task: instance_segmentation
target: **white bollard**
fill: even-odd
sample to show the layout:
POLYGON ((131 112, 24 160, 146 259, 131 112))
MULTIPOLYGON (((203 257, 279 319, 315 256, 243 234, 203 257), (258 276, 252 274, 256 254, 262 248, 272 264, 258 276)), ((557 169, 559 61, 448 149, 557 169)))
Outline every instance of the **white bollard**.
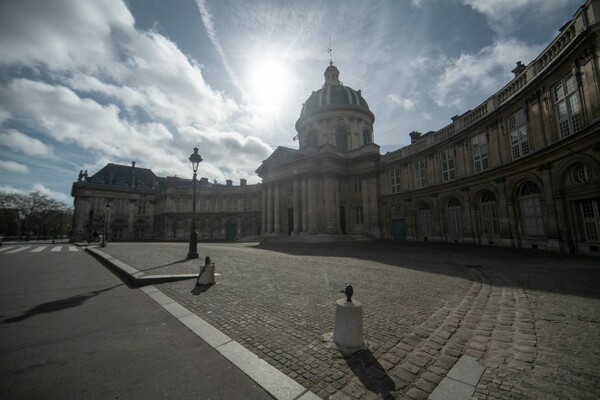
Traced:
POLYGON ((200 274, 197 280, 197 285, 210 285, 215 284, 215 263, 211 263, 206 265, 202 268, 202 269, 200 274))
POLYGON ((338 299, 336 302, 336 313, 333 337, 334 342, 339 346, 344 353, 352 353, 365 348, 363 336, 362 311, 362 303, 358 301, 348 302, 347 299, 338 299))

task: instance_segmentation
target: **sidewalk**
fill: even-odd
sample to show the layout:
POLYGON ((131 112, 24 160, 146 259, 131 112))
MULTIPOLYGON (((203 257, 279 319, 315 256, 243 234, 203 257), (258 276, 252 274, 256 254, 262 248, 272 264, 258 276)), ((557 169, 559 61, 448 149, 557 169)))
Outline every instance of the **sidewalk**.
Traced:
POLYGON ((22 253, 4 255, 0 271, 0 380, 0 399, 117 399, 273 399, 265 391, 210 346, 173 318, 140 290, 130 288, 83 251, 69 254, 46 256, 22 253))

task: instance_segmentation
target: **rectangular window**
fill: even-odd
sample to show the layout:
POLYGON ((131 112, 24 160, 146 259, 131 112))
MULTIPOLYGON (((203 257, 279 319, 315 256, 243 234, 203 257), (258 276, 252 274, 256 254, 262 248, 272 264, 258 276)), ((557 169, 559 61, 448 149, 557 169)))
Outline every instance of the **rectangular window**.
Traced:
POLYGON ((251 196, 247 196, 246 199, 246 206, 245 208, 247 212, 252 211, 252 198, 251 196))
POLYGON ((582 125, 579 99, 577 93, 577 85, 576 78, 571 74, 564 78, 555 86, 553 91, 555 106, 557 120, 559 131, 559 138, 563 139, 581 130, 582 125))
POLYGON ((127 209, 128 201, 127 199, 116 199, 114 202, 114 212, 117 214, 125 214, 127 213, 127 209))
POLYGON ((471 142, 472 148, 472 153, 475 173, 480 172, 489 168, 488 150, 488 139, 486 133, 482 133, 472 138, 471 142))
POLYGON ((581 202, 581 209, 583 220, 583 225, 585 236, 586 241, 599 241, 600 223, 600 205, 598 200, 586 200, 581 202))
POLYGON ((524 229, 526 235, 531 236, 544 236, 544 224, 539 197, 540 196, 528 196, 521 199, 521 204, 524 229))
POLYGON ((415 185, 417 189, 426 187, 427 185, 426 172, 427 164, 426 160, 421 160, 416 162, 414 167, 415 179, 415 185))
POLYGON ((508 117, 507 123, 510 141, 512 157, 513 160, 517 159, 529 154, 530 151, 526 121, 526 115, 523 109, 522 109, 508 117))
POLYGON ((482 233, 486 235, 499 235, 499 224, 496 205, 495 202, 490 202, 488 203, 482 203, 480 207, 481 207, 482 222, 482 233))
POLYGON ((447 224, 448 230, 448 234, 454 236, 458 236, 462 235, 463 231, 463 219, 462 214, 461 207, 450 207, 446 209, 447 224))
POLYGON ((390 170, 390 175, 391 193, 399 193, 401 189, 401 172, 400 168, 397 168, 390 170))
POLYGON ((454 148, 450 148, 445 150, 440 153, 441 166, 442 174, 442 181, 444 182, 449 181, 455 179, 455 152, 454 148))
POLYGON ((363 211, 363 207, 361 206, 356 206, 355 211, 355 223, 358 224, 363 224, 364 218, 363 211))
POLYGON ((355 178, 354 181, 354 191, 357 192, 361 192, 362 190, 362 182, 361 178, 355 178))
POLYGON ((145 215, 146 213, 146 201, 142 200, 140 200, 139 202, 138 200, 137 214, 140 215, 145 215))

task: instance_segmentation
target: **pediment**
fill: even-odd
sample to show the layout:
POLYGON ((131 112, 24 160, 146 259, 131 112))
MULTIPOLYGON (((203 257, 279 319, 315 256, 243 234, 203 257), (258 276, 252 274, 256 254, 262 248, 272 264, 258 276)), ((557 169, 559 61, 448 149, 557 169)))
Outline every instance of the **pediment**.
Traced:
POLYGON ((260 175, 260 174, 269 170, 277 169, 292 163, 306 159, 306 155, 300 153, 299 150, 282 147, 280 146, 266 159, 256 171, 256 173, 260 175))

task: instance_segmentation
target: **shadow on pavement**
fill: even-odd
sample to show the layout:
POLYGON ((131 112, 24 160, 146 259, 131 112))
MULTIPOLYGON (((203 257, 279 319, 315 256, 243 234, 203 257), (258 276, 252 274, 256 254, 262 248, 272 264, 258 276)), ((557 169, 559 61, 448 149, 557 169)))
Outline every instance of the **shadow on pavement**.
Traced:
POLYGON ((344 358, 348 366, 366 389, 386 400, 395 398, 393 394, 395 387, 394 383, 385 370, 377 360, 370 350, 362 350, 344 358))
POLYGON ((179 260, 166 264, 150 268, 144 269, 143 268, 143 272, 149 271, 162 268, 165 267, 177 264, 184 263, 188 261, 190 261, 190 259, 186 258, 179 260))
POLYGON ((124 285, 120 284, 105 289, 92 291, 87 293, 78 295, 63 299, 45 303, 35 306, 22 315, 17 317, 9 318, 1 322, 3 323, 12 323, 21 321, 39 314, 49 313, 59 311, 64 309, 77 307, 81 305, 86 301, 102 293, 124 285))
POLYGON ((196 296, 197 296, 208 291, 210 288, 214 286, 215 285, 195 285, 193 289, 189 292, 191 293, 196 296))
POLYGON ((287 243, 265 242, 250 247, 262 250, 300 256, 353 258, 393 266, 427 272, 471 279, 467 269, 474 268, 499 271, 510 276, 511 280, 493 282, 495 285, 508 286, 516 285, 527 289, 571 295, 581 297, 600 298, 600 259, 563 255, 540 250, 518 249, 495 246, 422 242, 377 242, 304 243, 287 243))

